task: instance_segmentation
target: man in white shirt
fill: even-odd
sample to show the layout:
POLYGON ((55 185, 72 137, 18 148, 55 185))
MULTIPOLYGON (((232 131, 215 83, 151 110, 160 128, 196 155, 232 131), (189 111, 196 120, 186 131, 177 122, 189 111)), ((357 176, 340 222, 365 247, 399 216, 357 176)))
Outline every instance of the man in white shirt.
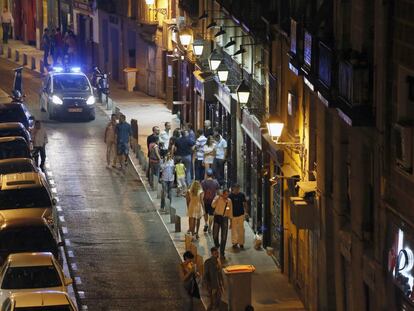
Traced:
POLYGON ((3 43, 6 44, 8 43, 8 40, 10 32, 11 27, 14 22, 12 15, 8 10, 6 6, 5 8, 4 6, 2 14, 0 16, 0 20, 2 25, 3 33, 3 43))
POLYGON ((48 142, 48 139, 46 131, 42 126, 40 121, 36 120, 32 132, 32 136, 33 148, 36 153, 35 161, 37 165, 39 156, 40 155, 41 162, 39 167, 43 170, 44 170, 44 166, 46 158, 46 154, 45 147, 48 142))
POLYGON ((195 151, 196 151, 195 166, 195 180, 203 181, 205 173, 205 169, 203 165, 204 159, 204 146, 207 142, 207 138, 205 137, 203 129, 198 129, 197 132, 197 136, 196 143, 194 147, 195 151))
POLYGON ((167 152, 169 147, 169 141, 172 135, 171 127, 171 123, 169 122, 165 122, 164 126, 165 126, 164 130, 160 133, 159 140, 161 144, 162 153, 164 156, 167 152))
POLYGON ((225 181, 224 178, 224 168, 227 155, 227 142, 218 132, 215 136, 216 143, 215 150, 215 156, 213 164, 213 168, 215 176, 221 187, 222 186, 223 186, 225 181))

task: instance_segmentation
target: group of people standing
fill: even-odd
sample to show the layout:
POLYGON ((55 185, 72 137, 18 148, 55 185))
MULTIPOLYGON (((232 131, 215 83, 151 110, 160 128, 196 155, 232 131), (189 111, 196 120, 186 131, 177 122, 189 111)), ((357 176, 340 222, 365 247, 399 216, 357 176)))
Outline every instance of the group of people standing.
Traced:
POLYGON ((49 67, 48 56, 51 55, 53 59, 53 64, 55 65, 60 61, 62 64, 66 62, 70 63, 75 61, 76 53, 77 49, 76 36, 73 31, 70 27, 64 35, 63 35, 59 27, 55 28, 45 28, 43 33, 42 40, 42 49, 44 50, 44 54, 43 58, 44 66, 49 67))

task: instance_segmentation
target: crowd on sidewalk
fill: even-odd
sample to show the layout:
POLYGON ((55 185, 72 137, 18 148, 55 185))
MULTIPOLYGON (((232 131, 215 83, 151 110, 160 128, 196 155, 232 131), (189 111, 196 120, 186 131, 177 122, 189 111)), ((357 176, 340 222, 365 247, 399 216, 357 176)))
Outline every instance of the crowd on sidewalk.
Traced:
POLYGON ((55 65, 59 63, 64 64, 76 63, 77 49, 77 45, 76 36, 74 32, 70 26, 64 35, 58 26, 57 28, 45 28, 43 33, 42 40, 42 48, 44 52, 43 61, 45 66, 49 67, 48 59, 49 55, 53 58, 53 64, 55 65))

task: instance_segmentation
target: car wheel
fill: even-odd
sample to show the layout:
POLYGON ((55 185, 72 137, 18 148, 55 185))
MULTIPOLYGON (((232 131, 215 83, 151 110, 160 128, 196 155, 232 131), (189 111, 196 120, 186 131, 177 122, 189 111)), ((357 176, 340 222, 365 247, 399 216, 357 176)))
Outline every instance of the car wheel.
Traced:
POLYGON ((91 121, 95 120, 95 114, 91 114, 91 116, 90 114, 88 119, 91 121))

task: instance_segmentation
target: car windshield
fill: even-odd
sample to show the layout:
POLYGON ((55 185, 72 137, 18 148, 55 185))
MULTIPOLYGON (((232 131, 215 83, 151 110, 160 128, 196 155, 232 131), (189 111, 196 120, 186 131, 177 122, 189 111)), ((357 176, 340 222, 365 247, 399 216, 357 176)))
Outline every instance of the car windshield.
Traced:
POLYGON ((17 252, 45 251, 49 251, 54 253, 56 249, 56 243, 49 229, 45 226, 35 226, 31 227, 27 226, 23 228, 17 228, 7 229, 3 230, 0 234, 0 250, 9 254, 17 252))
POLYGON ((51 199, 47 190, 43 187, 39 187, 35 188, 17 189, 8 190, 4 190, 0 191, 0 210, 14 209, 19 208, 29 208, 48 207, 52 206, 51 199))
POLYGON ((24 114, 23 110, 20 106, 16 105, 12 105, 4 104, 5 105, 0 105, 0 123, 9 122, 21 122, 26 119, 26 115, 24 114))
POLYGON ((55 75, 54 78, 53 84, 54 92, 77 91, 88 91, 90 90, 89 85, 87 78, 83 75, 75 74, 64 74, 60 75, 55 75))
POLYGON ((0 174, 10 174, 14 173, 31 172, 35 172, 36 170, 31 163, 27 162, 20 162, 12 163, 14 162, 9 162, 7 163, 0 163, 0 174))
POLYGON ((12 141, 11 141, 0 143, 0 160, 2 159, 15 158, 30 158, 30 154, 29 149, 26 142, 21 140, 14 140, 12 141))
POLYGON ((21 267, 12 267, 8 268, 3 279, 2 289, 11 289, 13 290, 26 289, 44 288, 53 287, 63 286, 58 273, 53 265, 50 266, 21 267))
POLYGON ((73 311, 72 307, 68 305, 62 305, 60 306, 50 306, 32 307, 15 307, 14 310, 17 311, 73 311))

